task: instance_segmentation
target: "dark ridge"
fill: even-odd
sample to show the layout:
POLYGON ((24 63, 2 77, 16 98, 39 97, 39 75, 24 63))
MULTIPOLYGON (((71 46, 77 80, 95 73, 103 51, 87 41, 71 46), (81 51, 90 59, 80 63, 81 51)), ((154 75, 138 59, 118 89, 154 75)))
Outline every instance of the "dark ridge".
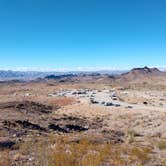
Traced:
POLYGON ((69 125, 71 124, 64 126, 70 131, 76 131, 80 132, 83 131, 87 131, 89 129, 78 125, 69 125))
MULTIPOLYGON (((14 109, 21 112, 26 113, 50 113, 53 108, 52 106, 49 106, 35 102, 31 101, 23 101, 21 102, 15 101, 13 102, 1 103, 0 105, 0 109, 14 109)), ((57 108, 59 107, 55 108, 55 109, 59 109, 57 108)))
POLYGON ((143 68, 135 68, 130 71, 144 71, 148 73, 157 71, 160 72, 162 72, 157 68, 150 68, 146 66, 143 68))
POLYGON ((163 73, 157 68, 150 68, 146 66, 142 68, 134 68, 130 71, 126 73, 123 73, 122 76, 124 75, 133 74, 146 74, 153 73, 151 74, 156 73, 163 73))
POLYGON ((53 80, 67 78, 76 77, 78 75, 72 74, 67 74, 63 75, 49 75, 44 78, 46 79, 50 80, 48 79, 53 79, 53 80))
POLYGON ((16 143, 12 141, 2 141, 4 142, 0 142, 0 150, 9 149, 11 149, 16 143))
POLYGON ((58 125, 52 124, 51 123, 48 127, 49 129, 60 132, 64 133, 68 133, 67 130, 66 130, 62 128, 58 125))
POLYGON ((86 131, 89 129, 84 127, 83 127, 79 125, 69 124, 68 124, 63 127, 58 126, 60 125, 50 124, 48 127, 49 129, 60 132, 64 133, 79 132, 86 131))
POLYGON ((30 123, 32 122, 18 120, 18 121, 15 122, 23 128, 25 128, 33 130, 46 131, 45 128, 41 127, 37 124, 30 123))
POLYGON ((14 80, 6 80, 2 81, 4 80, 0 81, 0 84, 7 84, 20 83, 26 83, 26 81, 17 79, 12 79, 14 80))

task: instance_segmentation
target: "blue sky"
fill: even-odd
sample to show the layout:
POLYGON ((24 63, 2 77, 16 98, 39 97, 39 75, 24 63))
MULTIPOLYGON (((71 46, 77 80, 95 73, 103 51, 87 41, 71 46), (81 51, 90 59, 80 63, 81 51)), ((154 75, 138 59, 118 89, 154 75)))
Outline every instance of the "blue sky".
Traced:
POLYGON ((71 70, 82 69, 123 69, 147 65, 152 66, 166 67, 166 0, 0 0, 0 69, 7 69, 67 69, 71 70))

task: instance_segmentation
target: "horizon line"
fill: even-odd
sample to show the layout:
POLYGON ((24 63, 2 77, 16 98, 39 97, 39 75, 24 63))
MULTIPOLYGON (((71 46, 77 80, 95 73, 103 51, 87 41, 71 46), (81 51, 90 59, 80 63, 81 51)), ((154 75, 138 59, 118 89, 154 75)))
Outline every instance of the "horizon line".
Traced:
POLYGON ((130 70, 134 68, 144 68, 146 66, 150 68, 158 68, 160 70, 166 70, 166 67, 164 66, 157 66, 141 65, 143 66, 129 67, 84 67, 68 68, 55 68, 39 67, 25 67, 9 68, 0 68, 0 71, 5 71, 22 72, 94 72, 111 71, 126 71, 130 70))

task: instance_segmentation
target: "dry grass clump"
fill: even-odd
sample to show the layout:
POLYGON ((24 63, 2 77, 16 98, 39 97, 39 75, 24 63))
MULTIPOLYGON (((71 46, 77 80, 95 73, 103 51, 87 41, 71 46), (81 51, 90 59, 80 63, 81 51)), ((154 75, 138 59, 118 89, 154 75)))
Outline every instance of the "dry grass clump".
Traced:
POLYGON ((38 141, 32 142, 26 145, 22 145, 21 150, 22 148, 22 155, 28 155, 29 153, 29 158, 31 158, 34 166, 93 166, 114 165, 118 166, 133 165, 144 165, 151 160, 151 154, 152 150, 150 148, 133 146, 128 144, 118 144, 99 142, 92 141, 92 136, 85 136, 80 134, 80 138, 73 135, 67 136, 56 136, 56 137, 52 135, 47 138, 43 141, 42 140, 38 141))
MULTIPOLYGON (((17 160, 21 160, 16 164, 19 166, 25 166, 29 165, 38 166, 102 166, 109 165, 120 166, 124 166, 128 165, 133 166, 137 165, 141 166, 148 164, 151 160, 152 149, 146 147, 136 146, 128 144, 119 144, 100 142, 94 141, 95 136, 91 135, 86 135, 82 134, 75 135, 73 134, 64 136, 54 135, 50 135, 44 138, 37 137, 24 143, 20 144, 19 154, 17 160)), ((11 160, 9 156, 9 151, 5 151, 0 154, 0 166, 11 166, 11 160)))
POLYGON ((164 166, 166 166, 166 160, 165 158, 162 162, 161 160, 161 165, 164 166))
POLYGON ((7 151, 1 151, 0 154, 0 166, 10 166, 11 164, 11 159, 9 154, 9 150, 5 150, 7 151))
POLYGON ((50 157, 50 161, 49 166, 59 166, 63 165, 68 166, 98 166, 107 159, 111 151, 111 148, 107 145, 106 144, 100 145, 90 143, 89 140, 84 138, 78 142, 73 142, 69 144, 65 144, 67 143, 63 141, 61 141, 58 143, 54 144, 54 145, 52 148, 52 152, 49 157, 50 157))
POLYGON ((158 144, 158 148, 161 150, 166 150, 166 140, 161 140, 158 144))
POLYGON ((135 132, 137 131, 131 130, 129 131, 128 131, 127 135, 128 141, 130 144, 134 142, 135 140, 135 138, 138 134, 135 132))
POLYGON ((6 136, 5 135, 5 131, 1 130, 0 131, 0 137, 6 136))
POLYGON ((140 148, 136 147, 134 147, 131 149, 130 156, 130 160, 133 161, 138 161, 136 160, 141 161, 140 164, 144 164, 151 159, 150 155, 149 155, 151 152, 152 151, 151 148, 144 147, 140 148))

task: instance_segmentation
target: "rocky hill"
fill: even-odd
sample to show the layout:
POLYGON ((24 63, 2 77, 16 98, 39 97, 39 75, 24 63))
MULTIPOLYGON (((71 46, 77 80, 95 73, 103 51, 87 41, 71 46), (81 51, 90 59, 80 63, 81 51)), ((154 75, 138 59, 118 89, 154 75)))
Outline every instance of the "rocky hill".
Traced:
POLYGON ((157 68, 150 68, 146 66, 143 68, 135 68, 128 72, 120 75, 115 78, 115 81, 122 84, 127 83, 141 83, 145 82, 149 83, 153 83, 153 81, 160 83, 161 82, 166 82, 166 72, 161 71, 157 68))

